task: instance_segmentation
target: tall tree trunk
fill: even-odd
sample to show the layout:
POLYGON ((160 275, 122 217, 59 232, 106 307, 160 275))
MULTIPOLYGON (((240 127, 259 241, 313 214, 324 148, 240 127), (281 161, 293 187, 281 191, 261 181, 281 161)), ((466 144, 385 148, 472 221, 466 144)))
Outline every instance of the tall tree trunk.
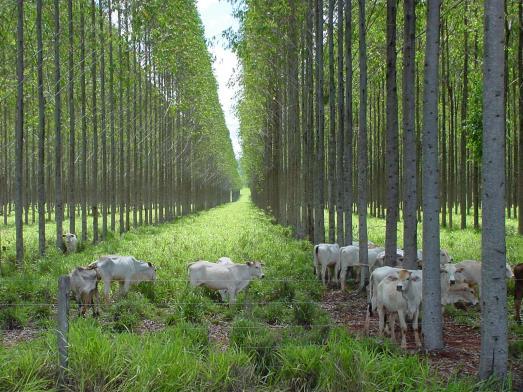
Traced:
POLYGON ((423 311, 422 328, 424 335, 425 348, 430 351, 443 348, 440 275, 440 237, 439 214, 440 207, 438 161, 438 72, 440 13, 440 0, 428 1, 425 64, 424 99, 423 117, 424 121, 423 140, 423 256, 424 263, 423 274, 423 311))
POLYGON ((415 72, 416 68, 415 57, 415 34, 416 30, 415 7, 415 0, 404 0, 404 28, 403 81, 403 126, 404 146, 403 150, 404 158, 404 234, 405 266, 409 269, 415 269, 417 257, 417 221, 416 217, 417 205, 417 185, 416 176, 417 166, 415 116, 415 72))
POLYGON ((329 72, 329 125, 328 154, 328 184, 329 208, 328 212, 329 220, 329 242, 335 243, 335 197, 336 193, 335 180, 335 171, 336 149, 335 141, 336 135, 336 119, 335 96, 335 84, 334 61, 334 6, 335 0, 329 0, 328 13, 328 40, 329 62, 328 66, 329 72))
POLYGON ((508 336, 506 281, 505 207, 505 143, 504 54, 504 1, 496 0, 485 0, 484 56, 483 122, 482 165, 482 200, 483 222, 482 239, 481 328, 481 349, 479 374, 481 379, 486 379, 491 376, 505 377, 507 373, 508 347, 508 336))
POLYGON ((86 92, 85 61, 85 20, 84 1, 80 1, 80 83, 81 105, 82 144, 81 175, 81 214, 82 228, 81 235, 82 241, 86 241, 88 237, 87 218, 87 127, 86 92))
MULTIPOLYGON (((306 37, 306 105, 306 152, 305 157, 312 157, 314 150, 314 105, 313 56, 313 5, 312 0, 308 0, 308 6, 306 20, 306 29, 305 33, 306 37)), ((314 212, 317 188, 315 190, 316 182, 316 178, 314 174, 315 164, 312 159, 305 159, 308 176, 308 181, 305 182, 307 191, 305 196, 307 205, 308 229, 308 236, 310 241, 316 241, 315 229, 314 212)))
POLYGON ((42 257, 45 253, 45 189, 45 128, 45 107, 44 90, 43 67, 42 10, 42 0, 37 0, 36 7, 37 7, 36 26, 37 42, 38 90, 39 119, 38 126, 39 130, 38 153, 38 172, 37 176, 38 200, 38 214, 39 236, 39 253, 42 257))
POLYGON ((344 200, 344 153, 345 141, 344 134, 345 130, 344 119, 345 114, 344 109, 344 93, 343 64, 344 54, 343 50, 344 36, 343 20, 345 0, 338 0, 337 10, 338 22, 337 44, 338 82, 338 122, 337 155, 337 174, 336 178, 337 196, 336 206, 337 212, 337 241, 340 245, 344 244, 345 239, 344 234, 344 224, 343 220, 344 200))
POLYGON ((367 246, 368 242, 367 231, 367 137, 367 120, 366 116, 367 106, 367 70, 366 29, 365 0, 359 0, 359 55, 360 77, 360 86, 359 91, 360 95, 359 118, 358 125, 359 129, 358 136, 358 204, 359 226, 359 260, 361 267, 360 289, 364 288, 368 273, 368 251, 367 246))
POLYGON ((92 112, 93 136, 93 157, 91 187, 92 185, 91 196, 91 209, 93 217, 93 243, 95 244, 99 241, 98 224, 98 128, 97 105, 97 82, 96 69, 97 55, 96 46, 97 42, 96 35, 96 7, 95 0, 92 0, 91 5, 92 50, 91 54, 92 58, 91 65, 92 89, 92 112))
POLYGON ((323 72, 323 0, 315 0, 315 17, 316 21, 315 25, 316 63, 316 156, 317 174, 315 179, 316 183, 315 220, 315 243, 321 243, 325 241, 324 210, 324 174, 325 168, 324 145, 324 118, 323 95, 323 83, 324 79, 323 72))
POLYGON ((102 215, 102 241, 107 238, 108 225, 107 212, 108 199, 107 192, 108 194, 107 173, 108 169, 107 160, 107 131, 106 122, 105 75, 105 38, 104 27, 105 21, 103 9, 101 6, 99 10, 100 47, 101 53, 100 76, 101 111, 101 133, 102 155, 102 189, 101 193, 102 215))
POLYGON ((467 211, 466 194, 467 190, 466 187, 467 183, 466 172, 467 159, 466 152, 466 131, 467 115, 468 93, 468 64, 469 60, 468 39, 468 1, 465 0, 464 9, 464 53, 463 76, 463 90, 461 108, 461 119, 460 142, 460 153, 461 159, 459 172, 460 184, 460 201, 461 223, 461 229, 466 229, 466 224, 467 211))
POLYGON ((387 61, 386 82, 387 86, 386 109, 387 114, 386 121, 387 138, 386 141, 386 153, 387 169, 386 178, 387 193, 386 236, 385 240, 386 264, 394 266, 396 262, 397 244, 397 230, 399 195, 399 163, 398 152, 399 148, 398 137, 398 111, 397 92, 396 69, 396 17, 397 11, 396 0, 387 0, 387 61))
POLYGON ((54 42, 55 79, 55 213, 56 235, 56 246, 63 249, 63 211, 62 188, 62 147, 61 124, 61 85, 60 62, 60 31, 59 0, 55 0, 54 5, 54 17, 55 29, 53 42, 54 42))
POLYGON ((121 38, 121 20, 122 16, 121 3, 118 6, 118 51, 119 73, 119 81, 118 85, 119 93, 118 101, 119 109, 119 114, 118 118, 119 122, 119 165, 118 170, 119 178, 118 182, 119 208, 119 231, 121 235, 125 232, 125 218, 124 214, 126 206, 125 205, 125 192, 124 173, 125 169, 124 162, 124 151, 123 112, 123 60, 121 38))
POLYGON ((24 19, 24 0, 18 0, 17 5, 17 33, 16 37, 17 45, 17 63, 16 67, 17 81, 17 95, 16 122, 15 131, 16 135, 15 166, 15 215, 16 237, 16 261, 19 266, 23 265, 24 259, 23 228, 22 213, 23 215, 23 182, 24 178, 23 171, 24 124, 24 98, 23 94, 24 80, 24 31, 23 27, 24 19))
POLYGON ((351 245, 353 240, 352 231, 352 215, 353 195, 352 190, 353 142, 353 122, 352 99, 352 80, 353 76, 352 63, 352 0, 345 0, 345 50, 344 54, 345 58, 345 73, 346 77, 345 100, 345 116, 344 130, 345 136, 344 157, 343 156, 344 163, 343 186, 344 197, 343 204, 345 215, 345 245, 351 245))
MULTIPOLYGON (((113 49, 113 39, 112 28, 109 28, 109 79, 110 123, 110 137, 111 159, 110 165, 111 169, 110 180, 110 200, 111 210, 110 227, 112 232, 115 232, 116 228, 116 205, 117 189, 116 172, 117 168, 116 163, 116 152, 115 129, 115 110, 114 87, 114 72, 113 49)), ((111 0, 108 0, 108 19, 111 27, 112 15, 111 0)))
POLYGON ((75 121, 74 94, 74 35, 73 24, 73 4, 72 0, 68 0, 68 30, 69 34, 68 67, 68 97, 69 119, 69 147, 68 186, 68 202, 69 224, 69 233, 76 233, 75 222, 75 191, 76 187, 75 164, 75 121))

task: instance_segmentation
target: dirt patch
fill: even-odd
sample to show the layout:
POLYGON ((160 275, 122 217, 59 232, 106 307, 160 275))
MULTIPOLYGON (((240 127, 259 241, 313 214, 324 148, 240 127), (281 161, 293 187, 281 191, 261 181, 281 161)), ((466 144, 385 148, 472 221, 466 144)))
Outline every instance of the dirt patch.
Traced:
MULTIPOLYGON (((446 380, 455 375, 476 377, 479 368, 480 354, 480 330, 470 326, 459 324, 450 317, 444 316, 443 334, 444 344, 444 349, 434 353, 425 353, 417 349, 411 331, 409 330, 407 352, 420 354, 428 360, 431 367, 436 370, 446 380)), ((351 333, 362 336, 364 332, 364 324, 367 306, 366 293, 357 290, 348 292, 337 290, 326 292, 323 297, 321 307, 328 312, 336 324, 346 326, 351 333)), ((509 365, 514 378, 514 390, 523 391, 523 364, 510 360, 509 365)), ((378 336, 378 318, 375 314, 370 320, 369 329, 370 336, 378 336)), ((396 325, 396 337, 398 341, 401 335, 396 325)))
POLYGON ((165 324, 158 321, 146 319, 141 322, 141 324, 134 330, 138 334, 151 333, 158 332, 164 329, 165 329, 165 324))
POLYGON ((28 328, 21 329, 7 330, 2 333, 1 338, 3 346, 8 347, 12 347, 19 343, 33 340, 40 336, 44 331, 43 329, 40 329, 28 327, 28 328))
POLYGON ((215 343, 216 347, 222 352, 226 351, 229 345, 229 341, 230 323, 221 322, 216 324, 210 324, 208 334, 209 341, 215 343))

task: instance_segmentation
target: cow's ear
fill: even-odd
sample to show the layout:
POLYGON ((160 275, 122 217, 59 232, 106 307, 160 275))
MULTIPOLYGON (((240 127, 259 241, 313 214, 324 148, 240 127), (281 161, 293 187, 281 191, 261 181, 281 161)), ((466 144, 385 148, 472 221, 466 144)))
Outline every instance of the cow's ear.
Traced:
POLYGON ((152 263, 151 262, 147 262, 147 264, 150 266, 148 267, 153 267, 152 263))
POLYGON ((251 266, 254 264, 252 261, 248 261, 247 260, 246 265, 251 266))

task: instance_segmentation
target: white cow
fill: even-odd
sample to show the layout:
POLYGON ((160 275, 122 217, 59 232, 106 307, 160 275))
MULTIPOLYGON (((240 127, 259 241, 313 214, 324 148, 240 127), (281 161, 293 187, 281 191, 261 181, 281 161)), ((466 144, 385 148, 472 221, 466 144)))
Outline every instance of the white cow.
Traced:
POLYGON ((339 269, 340 248, 338 244, 319 244, 314 247, 313 255, 316 275, 322 279, 324 285, 326 285, 326 282, 328 271, 331 267, 333 269, 333 273, 329 277, 329 281, 333 280, 336 284, 338 280, 336 271, 340 270, 339 269))
MULTIPOLYGON (((345 289, 347 271, 349 267, 359 267, 361 264, 359 258, 359 247, 357 246, 349 245, 340 249, 340 255, 339 270, 337 273, 339 274, 341 283, 341 290, 345 289)), ((369 270, 372 271, 376 262, 377 257, 383 250, 383 248, 378 247, 374 248, 368 248, 368 262, 369 270)))
POLYGON ((450 287, 446 293, 445 297, 442 297, 442 305, 453 304, 460 302, 465 302, 466 304, 475 305, 478 303, 478 299, 473 288, 472 288, 466 283, 457 283, 450 287))
MULTIPOLYGON (((452 262, 453 260, 452 258, 445 249, 440 249, 440 265, 443 266, 452 262)), ((420 249, 417 251, 417 255, 419 268, 422 268, 423 262, 423 251, 424 250, 420 249)))
POLYGON ((421 274, 417 271, 410 271, 402 269, 389 274, 378 284, 377 291, 377 297, 376 301, 379 318, 379 329, 380 335, 383 335, 385 320, 385 315, 389 314, 389 323, 392 341, 395 341, 395 325, 396 313, 398 317, 402 334, 401 345, 402 349, 406 347, 407 320, 412 320, 416 345, 420 348, 421 344, 418 331, 418 324, 419 310, 422 299, 422 293, 421 274))
POLYGON ((104 291, 105 301, 108 302, 111 282, 116 281, 120 282, 120 294, 125 295, 128 291, 131 284, 137 284, 144 281, 156 281, 156 268, 150 262, 140 261, 131 256, 110 255, 101 257, 96 261, 89 265, 88 269, 95 269, 104 283, 104 291))
POLYGON ((225 289, 229 296, 229 303, 233 305, 236 301, 236 297, 239 292, 247 287, 252 279, 256 277, 264 278, 261 262, 254 262, 250 261, 245 264, 221 265, 204 261, 197 261, 189 265, 188 270, 191 287, 205 286, 213 290, 219 290, 223 300, 225 301, 223 294, 225 289))
POLYGON ((77 237, 75 234, 71 233, 67 233, 62 235, 62 236, 66 251, 66 253, 75 253, 77 249, 78 241, 77 237))
MULTIPOLYGON (((479 291, 481 294, 481 262, 473 260, 466 260, 459 263, 455 264, 456 271, 455 274, 456 278, 456 282, 460 283, 465 282, 472 286, 477 286, 479 291)), ((506 267, 506 278, 510 279, 514 276, 511 267, 507 262, 506 267)))
POLYGON ((78 305, 78 312, 85 316, 89 306, 93 306, 93 315, 96 316, 98 315, 97 303, 99 302, 99 298, 97 285, 100 278, 95 270, 88 269, 81 267, 77 267, 69 274, 70 282, 70 290, 74 295, 78 305))
MULTIPOLYGON (((218 259, 217 263, 218 265, 227 266, 235 265, 235 263, 228 257, 222 257, 218 259)), ((220 295, 223 301, 224 299, 224 302, 227 297, 227 290, 219 290, 220 295)))

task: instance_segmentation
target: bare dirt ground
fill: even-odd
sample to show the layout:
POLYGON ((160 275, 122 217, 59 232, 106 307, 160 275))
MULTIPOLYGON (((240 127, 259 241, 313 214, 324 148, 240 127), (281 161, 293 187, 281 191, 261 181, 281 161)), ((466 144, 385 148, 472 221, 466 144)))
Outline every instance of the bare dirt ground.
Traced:
POLYGON ((28 328, 20 329, 6 330, 2 332, 1 336, 0 336, 3 347, 12 347, 19 343, 32 340, 36 338, 42 334, 46 330, 39 328, 26 327, 28 328))
MULTIPOLYGON (((437 371, 443 377, 447 379, 455 375, 465 375, 475 377, 479 368, 480 348, 480 331, 476 328, 456 323, 452 318, 445 316, 443 329, 444 349, 434 353, 424 353, 416 348, 411 330, 409 330, 407 352, 418 353, 428 359, 431 367, 437 371)), ((330 314, 336 324, 346 326, 350 332, 356 335, 363 335, 367 303, 366 294, 359 291, 347 292, 336 290, 326 292, 323 298, 321 307, 330 314)), ((523 392, 523 364, 515 361, 510 361, 510 366, 514 379, 514 390, 523 392)), ((370 326, 369 330, 370 336, 378 336, 378 318, 376 314, 370 320, 370 326)), ((396 337, 399 341, 401 335, 396 326, 396 337)))

